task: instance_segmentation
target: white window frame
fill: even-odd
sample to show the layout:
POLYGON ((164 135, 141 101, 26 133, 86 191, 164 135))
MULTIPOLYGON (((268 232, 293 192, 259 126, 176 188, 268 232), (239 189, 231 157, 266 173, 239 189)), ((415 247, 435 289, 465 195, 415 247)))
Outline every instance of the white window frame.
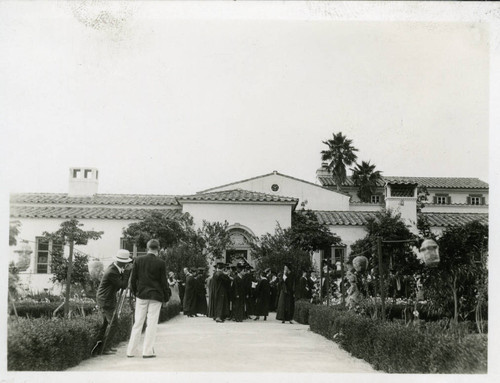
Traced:
POLYGON ((381 203, 381 195, 371 195, 371 203, 377 203, 375 204, 381 203))
POLYGON ((482 205, 482 198, 479 196, 471 196, 470 199, 470 204, 473 205, 482 205))
POLYGON ((441 204, 441 205, 449 203, 448 202, 448 196, 443 196, 437 195, 436 198, 436 204, 441 204))
MULTIPOLYGON (((54 249, 57 245, 55 247, 52 240, 48 240, 47 250, 40 250, 39 245, 43 242, 47 242, 47 239, 44 237, 36 237, 35 256, 35 268, 34 273, 39 274, 51 274, 52 272, 51 268, 52 260, 52 253, 54 249), (39 257, 45 255, 47 258, 47 262, 39 263, 39 257), (47 268, 45 272, 39 272, 39 266, 46 266, 47 268)), ((63 247, 63 245, 59 245, 59 246, 63 247)))

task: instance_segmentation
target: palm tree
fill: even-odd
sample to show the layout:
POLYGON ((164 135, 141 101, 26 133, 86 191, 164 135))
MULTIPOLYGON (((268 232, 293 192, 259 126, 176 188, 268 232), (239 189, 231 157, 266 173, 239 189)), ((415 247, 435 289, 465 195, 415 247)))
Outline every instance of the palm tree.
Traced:
POLYGON ((361 165, 356 163, 356 167, 353 169, 352 180, 354 181, 355 185, 359 187, 357 194, 361 201, 366 202, 370 202, 371 196, 376 192, 377 182, 382 179, 381 175, 381 171, 375 171, 375 165, 370 164, 370 161, 366 162, 362 160, 361 165))
POLYGON ((328 146, 328 150, 321 151, 322 161, 329 161, 327 169, 332 172, 338 190, 341 191, 341 185, 347 180, 346 167, 351 165, 357 159, 357 155, 353 153, 359 150, 352 146, 352 140, 347 139, 340 131, 338 134, 333 133, 333 139, 322 142, 328 146))

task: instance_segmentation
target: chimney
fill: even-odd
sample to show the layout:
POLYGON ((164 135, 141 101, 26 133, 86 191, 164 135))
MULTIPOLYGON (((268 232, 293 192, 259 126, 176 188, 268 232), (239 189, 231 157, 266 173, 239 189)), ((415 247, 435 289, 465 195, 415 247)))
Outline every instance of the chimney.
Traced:
POLYGON ((90 197, 97 194, 98 186, 98 171, 96 168, 80 167, 70 168, 69 175, 69 185, 68 196, 86 196, 90 197))
POLYGON ((331 176, 331 174, 328 170, 327 168, 328 164, 327 162, 322 162, 321 167, 322 168, 317 169, 316 173, 316 177, 325 176, 331 176))

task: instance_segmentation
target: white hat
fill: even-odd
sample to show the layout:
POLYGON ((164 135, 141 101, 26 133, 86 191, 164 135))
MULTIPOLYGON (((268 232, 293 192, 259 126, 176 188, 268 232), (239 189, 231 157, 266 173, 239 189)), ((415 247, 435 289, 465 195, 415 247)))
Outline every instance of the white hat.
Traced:
POLYGON ((119 262, 128 263, 132 261, 132 260, 130 257, 130 253, 129 251, 124 249, 119 249, 114 259, 114 260, 119 262))

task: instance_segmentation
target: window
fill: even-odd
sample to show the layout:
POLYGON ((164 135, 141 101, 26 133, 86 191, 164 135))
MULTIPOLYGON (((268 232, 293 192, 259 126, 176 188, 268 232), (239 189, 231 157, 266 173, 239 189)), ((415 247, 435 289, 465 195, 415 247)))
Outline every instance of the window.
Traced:
POLYGON ((92 170, 86 169, 85 168, 84 174, 84 178, 91 178, 91 176, 92 170))
POLYGON ((380 203, 381 201, 381 196, 379 195, 372 195, 371 198, 371 203, 380 203))
POLYGON ((451 197, 447 194, 436 194, 434 197, 434 204, 451 204, 451 197))
MULTIPOLYGON (((120 249, 125 249, 129 251, 132 256, 134 252, 134 245, 133 243, 128 241, 123 238, 121 238, 120 241, 120 249)), ((144 255, 148 252, 147 251, 146 247, 137 247, 137 256, 144 255)))
POLYGON ((74 169, 73 172, 73 178, 80 178, 81 173, 80 170, 81 169, 74 169))
POLYGON ((44 274, 51 273, 50 266, 52 258, 52 251, 62 251, 63 246, 60 244, 54 243, 50 241, 43 237, 36 237, 36 273, 44 274))
POLYGON ((485 197, 482 195, 469 195, 467 198, 467 204, 472 205, 485 205, 485 197))

